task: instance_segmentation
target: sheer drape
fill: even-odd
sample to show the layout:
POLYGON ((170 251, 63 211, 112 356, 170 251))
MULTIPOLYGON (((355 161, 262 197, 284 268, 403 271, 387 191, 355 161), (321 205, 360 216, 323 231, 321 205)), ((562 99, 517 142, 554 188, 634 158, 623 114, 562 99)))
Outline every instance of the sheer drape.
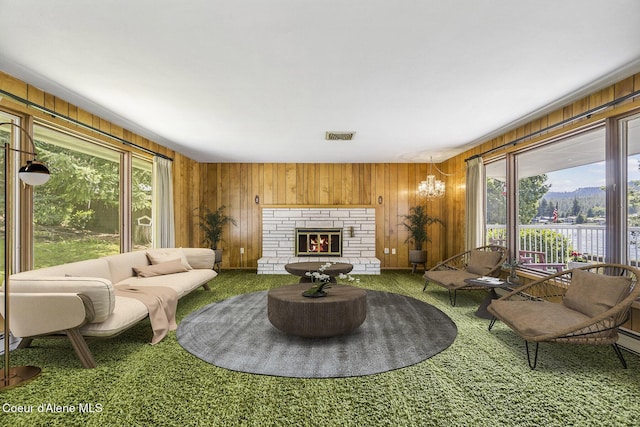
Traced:
POLYGON ((155 155, 153 165, 153 221, 157 224, 154 228, 154 233, 153 246, 162 248, 169 247, 175 247, 174 211, 173 202, 172 169, 172 161, 155 155))
POLYGON ((471 159, 467 162, 466 179, 466 249, 469 250, 484 245, 485 240, 484 235, 485 202, 484 194, 485 176, 485 168, 481 157, 471 159))

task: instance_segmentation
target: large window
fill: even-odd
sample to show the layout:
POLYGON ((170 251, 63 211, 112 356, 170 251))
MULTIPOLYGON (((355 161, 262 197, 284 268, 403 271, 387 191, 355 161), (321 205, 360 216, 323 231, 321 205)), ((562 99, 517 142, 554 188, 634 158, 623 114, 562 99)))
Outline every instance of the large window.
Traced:
MULTIPOLYGON (((487 177, 486 191, 487 195, 487 241, 505 244, 513 247, 512 255, 517 257, 524 263, 522 267, 548 272, 560 271, 572 266, 576 262, 600 262, 611 258, 607 252, 607 202, 605 189, 607 184, 606 155, 606 129, 604 125, 553 140, 541 145, 508 155, 506 159, 486 165, 487 177), (507 172, 507 163, 514 166, 511 178, 507 172), (516 236, 511 240, 506 237, 512 232, 516 236), (513 206, 511 215, 507 210, 509 206, 513 206), (509 224, 508 218, 513 218, 513 224, 509 224)), ((640 142, 636 151, 640 154, 640 142)), ((637 177, 640 185, 640 172, 637 177)))
POLYGON ((36 124, 34 128, 34 138, 38 153, 38 159, 46 164, 51 172, 51 178, 45 185, 34 187, 33 202, 33 267, 37 268, 118 253, 122 250, 141 249, 151 246, 151 162, 124 152, 90 140, 43 125, 36 124), (124 235, 123 230, 131 230, 124 235))
POLYGON ((529 261, 535 269, 558 270, 571 261, 584 260, 603 260, 606 231, 604 226, 605 210, 605 131, 603 127, 575 135, 530 151, 516 155, 516 161, 518 190, 517 206, 519 254, 525 262, 529 261))

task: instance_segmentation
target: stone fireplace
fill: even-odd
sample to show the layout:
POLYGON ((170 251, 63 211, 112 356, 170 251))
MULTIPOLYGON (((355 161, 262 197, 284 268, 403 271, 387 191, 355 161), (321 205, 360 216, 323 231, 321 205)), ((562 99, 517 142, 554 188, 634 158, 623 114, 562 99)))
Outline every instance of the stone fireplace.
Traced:
POLYGON ((258 274, 287 274, 284 265, 294 262, 315 261, 346 262, 354 265, 353 274, 380 274, 380 261, 375 256, 376 237, 375 208, 361 207, 272 207, 263 207, 262 212, 262 256, 258 261, 258 274), (341 254, 329 253, 311 249, 296 255, 296 248, 300 243, 299 236, 295 233, 300 230, 312 230, 305 236, 318 235, 328 237, 329 232, 340 235, 341 254))

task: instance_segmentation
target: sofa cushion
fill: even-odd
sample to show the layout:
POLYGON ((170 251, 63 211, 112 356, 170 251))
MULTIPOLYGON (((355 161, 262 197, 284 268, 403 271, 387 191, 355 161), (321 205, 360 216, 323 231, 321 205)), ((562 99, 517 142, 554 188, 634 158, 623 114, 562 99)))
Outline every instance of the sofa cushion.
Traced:
POLYGON ((26 271, 14 274, 12 277, 83 277, 102 278, 113 282, 108 262, 103 258, 72 262, 65 264, 26 271))
POLYGON ((214 265, 215 259, 215 252, 208 248, 181 248, 192 268, 197 269, 212 269, 214 265))
POLYGON ((143 251, 135 251, 131 252, 103 257, 108 262, 111 274, 113 284, 118 283, 127 278, 136 276, 133 267, 139 267, 148 266, 149 262, 145 252, 143 251))
POLYGON ((158 249, 150 250, 146 252, 147 257, 152 265, 154 264, 158 264, 177 259, 179 259, 182 263, 186 269, 191 270, 192 268, 187 259, 183 251, 179 248, 164 248, 158 249))
POLYGON ((182 273, 170 274, 166 275, 149 277, 133 277, 124 280, 117 285, 126 285, 138 287, 147 285, 156 286, 165 286, 174 289, 180 298, 200 286, 204 285, 210 280, 216 277, 217 273, 211 269, 195 269, 182 273))
POLYGON ((588 316, 593 317, 598 315, 608 310, 624 299, 628 295, 631 279, 627 277, 610 276, 581 270, 572 270, 571 282, 563 300, 563 304, 570 309, 576 310, 588 316))
POLYGON ((92 322, 97 323, 101 322, 108 318, 115 309, 115 298, 113 286, 110 280, 97 277, 53 276, 37 276, 20 273, 11 276, 11 283, 10 292, 23 293, 73 293, 86 295, 90 300, 95 313, 92 322))
POLYGON ((147 266, 139 267, 132 267, 138 277, 150 277, 170 274, 183 272, 187 272, 188 270, 183 264, 180 259, 175 259, 168 261, 159 263, 147 266))
POLYGON ((90 323, 80 328, 81 334, 85 336, 102 337, 109 337, 121 332, 129 328, 145 318, 148 314, 147 307, 137 299, 115 296, 116 306, 112 314, 104 321, 100 323, 90 323))
POLYGON ((469 260, 466 268, 468 272, 480 275, 486 275, 494 269, 500 260, 502 255, 501 252, 495 251, 473 250, 470 253, 469 260))

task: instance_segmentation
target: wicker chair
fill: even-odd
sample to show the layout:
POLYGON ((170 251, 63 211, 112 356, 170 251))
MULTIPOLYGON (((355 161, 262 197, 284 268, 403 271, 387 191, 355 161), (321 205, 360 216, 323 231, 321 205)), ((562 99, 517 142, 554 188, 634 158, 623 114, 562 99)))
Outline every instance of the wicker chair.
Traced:
POLYGON ((625 369, 626 362, 617 343, 619 327, 627 321, 633 301, 640 297, 640 286, 636 286, 640 275, 640 270, 630 266, 615 264, 595 264, 550 275, 520 287, 493 301, 487 309, 494 317, 489 326, 490 331, 496 320, 501 320, 525 341, 528 362, 531 369, 535 369, 538 355, 539 342, 554 342, 593 345, 611 345, 625 369), (535 342, 535 353, 532 360, 529 342, 535 342))
POLYGON ((464 280, 478 278, 484 276, 498 276, 502 265, 507 259, 507 248, 497 245, 487 245, 458 254, 448 259, 443 261, 424 273, 425 283, 423 290, 424 291, 429 283, 433 283, 446 288, 449 292, 449 299, 452 306, 456 305, 456 296, 458 290, 487 290, 486 286, 477 286, 466 282, 464 280))

